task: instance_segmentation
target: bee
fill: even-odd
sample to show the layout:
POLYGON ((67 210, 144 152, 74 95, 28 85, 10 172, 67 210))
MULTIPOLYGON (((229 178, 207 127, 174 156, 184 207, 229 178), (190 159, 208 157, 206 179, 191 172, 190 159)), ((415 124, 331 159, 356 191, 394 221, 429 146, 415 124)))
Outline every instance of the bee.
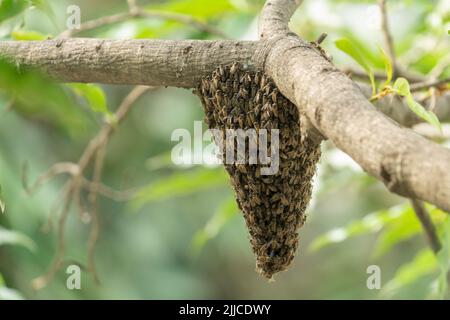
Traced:
POLYGON ((239 68, 239 67, 238 63, 233 63, 230 69, 230 74, 232 78, 237 72, 239 68))
POLYGON ((266 84, 266 80, 267 80, 265 76, 262 76, 259 82, 258 80, 257 83, 260 82, 260 87, 263 88, 264 88, 266 84))
POLYGON ((218 73, 222 78, 225 77, 225 70, 223 66, 221 65, 218 70, 218 73))
POLYGON ((237 98, 242 98, 246 100, 248 99, 248 93, 244 88, 240 88, 237 96, 239 97, 237 98))
POLYGON ((223 105, 223 101, 224 102, 221 90, 217 90, 214 95, 215 95, 215 101, 216 99, 218 106, 223 105))
POLYGON ((278 92, 277 90, 273 90, 271 93, 271 98, 274 103, 278 102, 277 101, 277 96, 278 92))

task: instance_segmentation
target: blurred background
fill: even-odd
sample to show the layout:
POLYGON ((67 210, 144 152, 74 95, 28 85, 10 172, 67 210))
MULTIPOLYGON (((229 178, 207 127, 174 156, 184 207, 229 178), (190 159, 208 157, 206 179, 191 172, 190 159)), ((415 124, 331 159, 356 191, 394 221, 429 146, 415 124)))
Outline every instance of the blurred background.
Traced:
MULTIPOLYGON (((200 101, 188 90, 169 88, 157 89, 145 94, 134 105, 130 114, 115 130, 108 147, 104 166, 103 183, 118 190, 137 189, 137 195, 128 201, 99 200, 101 229, 95 253, 100 286, 85 269, 88 253, 89 225, 80 220, 76 208, 72 209, 65 228, 66 242, 64 265, 44 289, 32 290, 32 280, 46 273, 57 250, 57 217, 51 217, 53 228, 44 228, 55 204, 62 203, 61 189, 68 176, 57 176, 29 196, 23 186, 24 174, 31 183, 56 162, 77 162, 89 142, 132 88, 128 86, 50 84, 33 75, 26 76, 3 63, 0 67, 0 204, 4 213, 0 214, 0 299, 362 299, 420 299, 445 297, 438 281, 447 270, 430 251, 420 225, 408 201, 389 193, 383 185, 363 172, 358 165, 328 142, 322 144, 323 156, 315 179, 313 199, 307 211, 308 221, 300 231, 299 251, 292 266, 269 282, 255 272, 255 262, 244 221, 234 202, 233 191, 221 166, 175 166, 170 159, 171 150, 177 143, 170 140, 173 129, 184 128, 193 133, 194 121, 204 119, 200 101), (81 291, 66 289, 66 267, 71 264, 82 265, 81 291), (369 290, 366 284, 368 276, 367 267, 378 265, 381 271, 381 290, 369 290)), ((140 8, 154 12, 170 12, 186 16, 219 32, 208 32, 192 23, 184 24, 175 19, 135 18, 89 30, 72 36, 111 38, 217 39, 225 37, 255 41, 257 33, 257 18, 263 4, 263 0, 172 0, 168 1, 137 1, 140 8)), ((339 68, 359 68, 350 58, 337 50, 334 41, 345 36, 361 50, 375 68, 383 73, 383 60, 377 48, 382 45, 379 10, 376 1, 326 0, 304 1, 290 27, 302 37, 312 41, 325 31, 329 36, 322 45, 339 68)), ((445 0, 388 0, 388 12, 399 62, 411 72, 426 75, 438 65, 443 64, 442 77, 450 77, 449 56, 450 2, 445 0)), ((118 0, 72 1, 5 1, 0 1, 0 36, 2 40, 38 40, 56 36, 65 30, 69 4, 81 8, 81 23, 128 11, 127 1, 118 0)), ((427 206, 448 251, 448 219, 446 214, 432 206, 427 206)))

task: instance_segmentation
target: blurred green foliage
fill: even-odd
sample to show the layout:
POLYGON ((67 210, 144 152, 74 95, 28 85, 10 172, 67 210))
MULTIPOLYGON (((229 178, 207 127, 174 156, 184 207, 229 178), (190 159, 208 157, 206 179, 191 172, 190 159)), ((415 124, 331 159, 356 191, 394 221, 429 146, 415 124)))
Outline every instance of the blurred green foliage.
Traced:
MULTIPOLYGON (((65 269, 61 270, 47 288, 37 292, 31 290, 30 281, 45 272, 55 252, 56 236, 54 228, 49 234, 41 232, 52 206, 61 201, 59 194, 64 179, 56 178, 30 197, 23 191, 23 162, 30 164, 30 178, 36 177, 55 162, 76 160, 110 113, 118 106, 129 91, 130 87, 89 84, 55 84, 37 73, 0 61, 0 209, 0 255, 0 299, 41 298, 97 299, 106 298, 261 298, 313 299, 434 298, 446 298, 446 277, 449 267, 449 221, 447 214, 432 206, 426 206, 438 228, 443 248, 436 257, 427 247, 422 229, 411 207, 402 199, 387 192, 381 184, 361 171, 354 162, 329 142, 325 144, 306 225, 300 231, 299 253, 291 269, 279 275, 274 283, 268 283, 257 275, 244 221, 240 215, 224 168, 175 166, 170 160, 171 143, 169 134, 176 128, 192 129, 193 121, 204 118, 199 101, 189 92, 179 89, 156 90, 148 94, 135 105, 131 114, 117 130, 109 146, 105 166, 104 183, 120 189, 138 188, 138 195, 129 202, 123 203, 101 199, 101 232, 96 258, 102 286, 96 286, 89 274, 83 271, 82 290, 68 290, 65 286, 65 269), (380 266, 382 273, 382 290, 370 290, 366 287, 367 267, 373 264, 380 266)), ((381 40, 376 13, 376 0, 305 1, 290 26, 306 39, 312 40, 325 31, 331 39, 321 45, 334 57, 335 65, 358 67, 351 59, 336 48, 333 41, 345 37, 351 44, 351 54, 368 71, 389 70, 385 55, 379 51, 381 40)), ((450 45, 448 35, 450 12, 446 0, 390 0, 388 8, 399 62, 413 72, 427 74, 439 64, 449 60, 450 45)), ((64 31, 67 5, 72 4, 81 6, 82 22, 128 10, 125 0, 32 1, 1 0, 0 5, 0 39, 5 40, 41 40, 64 31)), ((168 1, 137 1, 147 10, 181 13, 210 24, 235 39, 255 39, 258 13, 264 2, 260 0, 172 0, 168 1)), ((122 38, 214 39, 218 37, 176 22, 159 19, 133 19, 86 32, 79 36, 122 38)), ((84 265, 87 256, 86 241, 89 229, 72 213, 67 225, 66 258, 84 265)), ((450 75, 448 62, 442 70, 442 77, 450 75)))

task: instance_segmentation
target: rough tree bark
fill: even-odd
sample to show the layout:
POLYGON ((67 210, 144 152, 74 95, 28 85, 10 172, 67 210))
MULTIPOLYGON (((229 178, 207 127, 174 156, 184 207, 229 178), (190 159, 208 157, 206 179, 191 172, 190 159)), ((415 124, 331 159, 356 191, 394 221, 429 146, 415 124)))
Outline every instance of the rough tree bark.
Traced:
POLYGON ((94 39, 61 39, 36 42, 0 42, 0 57, 8 59, 20 67, 37 67, 58 80, 69 82, 93 82, 119 84, 139 84, 155 86, 173 86, 187 88, 196 87, 201 77, 212 72, 219 65, 237 61, 251 69, 263 70, 272 77, 282 93, 298 107, 301 113, 306 115, 312 125, 311 132, 317 131, 334 142, 336 146, 351 156, 367 172, 382 181, 391 191, 401 195, 430 202, 445 210, 450 212, 450 151, 401 126, 377 110, 367 99, 359 87, 307 41, 303 40, 289 30, 288 23, 292 14, 300 4, 301 0, 268 0, 265 5, 260 20, 260 40, 251 42, 237 41, 106 40, 94 39))

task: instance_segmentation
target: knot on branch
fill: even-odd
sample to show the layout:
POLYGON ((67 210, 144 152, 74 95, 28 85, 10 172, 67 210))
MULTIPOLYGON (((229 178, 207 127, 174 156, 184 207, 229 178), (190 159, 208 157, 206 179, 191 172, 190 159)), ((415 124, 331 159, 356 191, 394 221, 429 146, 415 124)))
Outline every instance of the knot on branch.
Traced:
POLYGON ((381 163, 380 173, 382 181, 388 189, 390 191, 409 198, 413 197, 405 186, 404 181, 406 181, 402 171, 403 165, 404 153, 400 152, 397 152, 385 157, 381 163))
POLYGON ((297 107, 280 93, 272 80, 262 72, 248 72, 236 63, 231 65, 218 67, 210 76, 203 78, 196 92, 202 102, 206 116, 206 123, 213 132, 213 139, 219 148, 221 156, 234 188, 238 205, 243 213, 249 231, 251 244, 257 259, 256 265, 259 273, 270 279, 275 273, 285 270, 291 263, 296 253, 298 242, 298 230, 305 222, 305 211, 311 197, 312 181, 320 155, 320 147, 306 136, 301 129, 301 119, 297 107), (270 168, 268 172, 267 163, 261 163, 261 153, 263 149, 270 159, 270 168), (233 158, 237 154, 237 160, 230 163, 230 150, 233 158), (260 140, 263 134, 267 134, 266 139, 260 140), (230 138, 230 133, 237 133, 230 138), (257 155, 259 161, 254 161, 257 155), (233 143, 236 137, 237 144, 233 143))

